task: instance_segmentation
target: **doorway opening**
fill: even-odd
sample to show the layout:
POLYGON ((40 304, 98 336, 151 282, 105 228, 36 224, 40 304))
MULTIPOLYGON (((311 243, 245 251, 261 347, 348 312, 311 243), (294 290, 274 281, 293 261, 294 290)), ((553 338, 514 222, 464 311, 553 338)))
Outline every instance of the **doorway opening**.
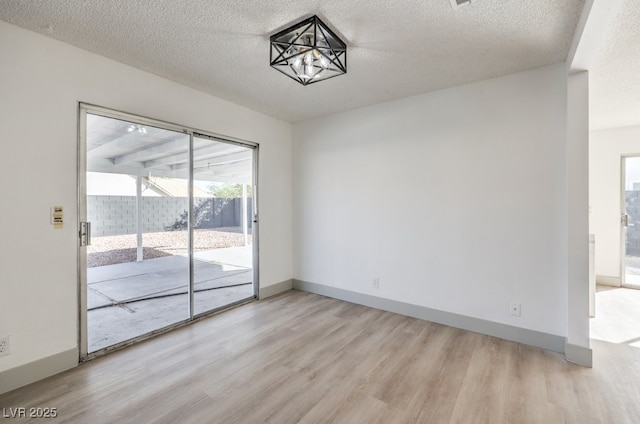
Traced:
POLYGON ((640 322, 640 257, 640 157, 637 144, 619 145, 599 135, 597 142, 591 141, 593 152, 590 169, 590 201, 595 204, 591 224, 596 233, 595 243, 602 246, 596 256, 605 275, 598 275, 597 292, 595 298, 595 311, 591 314, 590 331, 592 340, 640 348, 640 332, 637 327, 640 322))
POLYGON ((79 257, 81 320, 81 357, 86 358, 129 344, 219 310, 254 299, 257 293, 257 236, 256 190, 257 144, 203 133, 184 127, 82 104, 80 108, 79 176, 80 242, 79 257))

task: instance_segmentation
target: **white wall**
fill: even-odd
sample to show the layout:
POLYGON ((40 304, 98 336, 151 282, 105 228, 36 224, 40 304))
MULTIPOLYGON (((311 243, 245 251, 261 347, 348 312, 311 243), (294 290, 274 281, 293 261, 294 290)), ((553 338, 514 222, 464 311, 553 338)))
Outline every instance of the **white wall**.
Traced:
POLYGON ((294 125, 294 278, 566 337, 567 318, 566 117, 566 70, 562 64, 373 106, 294 125), (509 302, 523 303, 520 319, 509 315, 509 302), (380 277, 380 289, 372 288, 372 278, 380 277))
POLYGON ((0 176, 3 198, 13 200, 2 205, 3 226, 0 235, 0 335, 11 334, 12 354, 0 358, 0 372, 77 347, 78 295, 76 247, 77 239, 76 163, 78 102, 81 101, 260 143, 260 269, 262 287, 292 278, 292 257, 291 128, 289 124, 155 76, 5 23, 0 21, 0 142, 2 149, 0 176), (64 205, 66 222, 63 229, 55 230, 49 223, 49 208, 54 205, 64 205))
POLYGON ((586 366, 592 366, 592 353, 590 349, 589 310, 589 282, 588 185, 589 103, 589 73, 585 71, 571 73, 567 79, 567 102, 566 176, 567 258, 568 322, 567 337, 567 344, 572 346, 565 346, 565 353, 568 360, 586 366))
POLYGON ((609 129, 596 130, 590 131, 589 163, 590 232, 596 235, 595 271, 598 277, 607 277, 620 278, 621 262, 621 230, 620 226, 621 208, 621 157, 625 155, 640 155, 640 126, 609 129))

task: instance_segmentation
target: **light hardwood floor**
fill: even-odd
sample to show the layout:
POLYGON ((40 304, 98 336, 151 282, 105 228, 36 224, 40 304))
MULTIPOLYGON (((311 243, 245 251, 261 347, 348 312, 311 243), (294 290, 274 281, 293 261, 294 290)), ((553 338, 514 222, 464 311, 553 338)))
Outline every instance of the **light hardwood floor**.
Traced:
MULTIPOLYGON (((32 422, 107 423, 326 423, 640 423, 640 349, 627 345, 594 341, 594 369, 568 364, 560 354, 303 292, 292 291, 280 296, 248 304, 92 361, 67 372, 0 396, 0 408, 31 407, 56 407, 59 413, 57 419, 36 419, 32 422)), ((29 421, 5 418, 6 422, 16 423, 29 421)))

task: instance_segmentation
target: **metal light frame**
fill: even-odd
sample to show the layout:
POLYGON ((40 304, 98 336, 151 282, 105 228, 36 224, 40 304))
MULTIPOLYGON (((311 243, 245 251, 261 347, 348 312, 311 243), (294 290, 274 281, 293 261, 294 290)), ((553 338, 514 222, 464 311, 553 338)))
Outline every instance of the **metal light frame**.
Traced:
POLYGON ((303 85, 307 85, 347 73, 347 58, 346 45, 327 25, 314 15, 275 34, 270 37, 270 65, 274 68, 303 85))

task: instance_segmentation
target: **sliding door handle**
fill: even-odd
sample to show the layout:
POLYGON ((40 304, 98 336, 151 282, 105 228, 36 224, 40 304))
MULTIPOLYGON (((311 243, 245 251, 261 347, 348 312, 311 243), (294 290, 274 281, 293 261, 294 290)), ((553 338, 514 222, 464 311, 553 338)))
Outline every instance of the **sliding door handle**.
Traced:
POLYGON ((81 247, 88 246, 91 244, 91 223, 89 222, 80 222, 80 228, 79 232, 80 244, 81 247))

